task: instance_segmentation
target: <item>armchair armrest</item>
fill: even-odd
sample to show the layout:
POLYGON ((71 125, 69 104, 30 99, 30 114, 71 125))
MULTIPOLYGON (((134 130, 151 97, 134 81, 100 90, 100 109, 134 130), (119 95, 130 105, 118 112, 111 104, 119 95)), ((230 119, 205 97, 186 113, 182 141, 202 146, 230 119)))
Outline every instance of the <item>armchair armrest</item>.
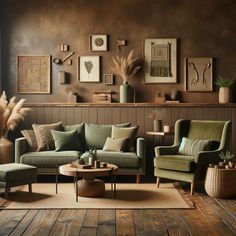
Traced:
POLYGON ((173 145, 171 146, 159 146, 155 147, 155 154, 156 158, 157 156, 166 155, 173 155, 177 154, 179 149, 179 145, 173 145))
POLYGON ((138 139, 137 137, 136 144, 136 153, 138 157, 139 157, 141 162, 140 165, 140 174, 145 174, 146 162, 146 140, 143 138, 139 137, 138 139))
POLYGON ((216 149, 218 150, 209 151, 205 151, 199 152, 195 161, 195 162, 200 164, 207 165, 212 163, 213 164, 217 164, 220 160, 219 154, 224 150, 222 149, 216 149))
POLYGON ((20 156, 25 153, 27 152, 27 144, 28 146, 26 138, 22 137, 23 138, 19 138, 15 140, 15 163, 20 163, 20 156))

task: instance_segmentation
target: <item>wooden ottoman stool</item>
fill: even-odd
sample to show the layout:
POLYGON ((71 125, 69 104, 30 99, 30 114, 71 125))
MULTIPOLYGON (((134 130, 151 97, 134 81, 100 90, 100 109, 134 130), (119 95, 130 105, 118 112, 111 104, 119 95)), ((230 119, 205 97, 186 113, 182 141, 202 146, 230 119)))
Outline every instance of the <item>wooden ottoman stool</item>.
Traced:
POLYGON ((6 188, 5 189, 5 198, 8 199, 8 192, 11 187, 19 186, 28 184, 29 188, 29 193, 33 192, 32 191, 32 183, 38 182, 37 181, 37 168, 33 166, 15 163, 11 163, 7 164, 4 164, 0 165, 0 187, 6 188))

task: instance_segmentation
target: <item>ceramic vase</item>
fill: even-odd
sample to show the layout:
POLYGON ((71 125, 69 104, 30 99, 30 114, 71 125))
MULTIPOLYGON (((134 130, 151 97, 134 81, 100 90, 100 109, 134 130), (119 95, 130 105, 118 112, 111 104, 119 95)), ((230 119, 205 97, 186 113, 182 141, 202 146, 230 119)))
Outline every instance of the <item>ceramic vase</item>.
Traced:
POLYGON ((13 143, 6 138, 5 137, 1 137, 0 140, 0 164, 4 164, 13 162, 13 147, 14 149, 13 143))
POLYGON ((228 87, 220 87, 219 92, 219 103, 223 103, 223 104, 231 102, 230 101, 230 88, 228 87))
POLYGON ((154 128, 154 132, 160 132, 161 130, 161 125, 159 120, 154 119, 153 122, 154 128))
POLYGON ((68 103, 76 103, 77 101, 77 95, 76 95, 71 92, 69 92, 68 97, 68 103))
POLYGON ((124 82, 124 83, 120 85, 120 103, 127 103, 132 102, 132 90, 130 86, 127 82, 124 82))

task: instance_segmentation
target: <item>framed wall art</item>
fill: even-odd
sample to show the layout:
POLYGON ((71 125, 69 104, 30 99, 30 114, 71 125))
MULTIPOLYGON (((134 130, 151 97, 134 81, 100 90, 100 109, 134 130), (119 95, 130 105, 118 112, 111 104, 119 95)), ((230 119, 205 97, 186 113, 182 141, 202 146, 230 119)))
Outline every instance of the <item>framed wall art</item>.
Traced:
POLYGON ((188 58, 185 58, 185 63, 184 68, 185 72, 185 89, 186 91, 195 92, 208 92, 213 91, 213 58, 211 57, 192 57, 188 58))
POLYGON ((50 54, 45 56, 17 56, 17 89, 18 93, 22 93, 37 94, 49 94, 51 91, 51 58, 50 54))
POLYGON ((92 51, 107 51, 108 49, 108 36, 106 35, 89 35, 89 50, 92 51))
POLYGON ((113 85, 114 83, 114 75, 112 74, 104 74, 103 77, 105 86, 106 85, 113 85))
POLYGON ((78 57, 78 81, 81 82, 99 82, 100 80, 100 57, 98 56, 82 56, 78 57))
POLYGON ((145 39, 144 44, 145 69, 145 74, 144 83, 177 83, 177 39, 145 39))

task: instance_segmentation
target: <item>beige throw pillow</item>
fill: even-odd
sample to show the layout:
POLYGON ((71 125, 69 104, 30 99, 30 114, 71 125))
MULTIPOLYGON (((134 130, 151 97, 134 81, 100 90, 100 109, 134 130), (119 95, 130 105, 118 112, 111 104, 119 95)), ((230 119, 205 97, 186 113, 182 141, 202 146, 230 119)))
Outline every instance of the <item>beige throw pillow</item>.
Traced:
POLYGON ((56 130, 61 131, 62 129, 62 122, 57 122, 59 123, 47 124, 42 125, 34 124, 32 126, 34 130, 37 142, 38 147, 37 151, 52 150, 56 149, 55 148, 55 145, 54 140, 52 135, 51 130, 56 130))
POLYGON ((110 137, 109 136, 106 140, 105 144, 103 148, 104 151, 113 151, 120 152, 124 151, 124 149, 127 143, 127 138, 119 138, 115 139, 110 137))
POLYGON ((135 141, 137 134, 139 126, 132 127, 122 128, 114 126, 112 126, 112 133, 111 137, 115 139, 122 138, 127 138, 128 140, 127 146, 125 150, 126 151, 131 151, 131 152, 135 151, 135 141))
POLYGON ((26 138, 28 144, 29 150, 30 151, 37 151, 38 148, 37 143, 36 137, 34 131, 35 130, 23 130, 21 131, 22 135, 26 138))

